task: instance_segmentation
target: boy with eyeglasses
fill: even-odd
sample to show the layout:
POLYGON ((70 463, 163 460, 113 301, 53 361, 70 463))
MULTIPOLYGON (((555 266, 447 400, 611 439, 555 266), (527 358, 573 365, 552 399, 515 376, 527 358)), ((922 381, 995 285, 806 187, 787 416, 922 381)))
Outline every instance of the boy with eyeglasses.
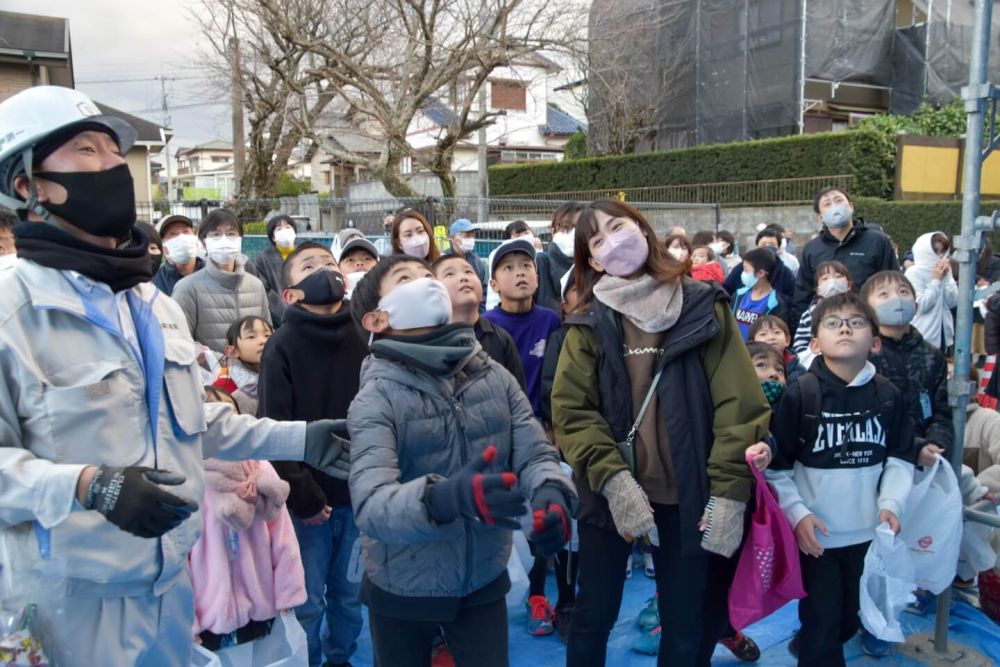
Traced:
POLYGON ((866 552, 878 524, 886 523, 898 534, 902 509, 912 486, 915 455, 911 421, 901 393, 892 383, 877 374, 868 357, 881 349, 876 312, 851 292, 822 299, 813 314, 811 349, 819 355, 805 375, 789 384, 773 421, 777 445, 773 465, 766 473, 798 540, 806 598, 799 602, 800 634, 792 643, 800 665, 844 665, 843 646, 859 629, 859 584, 866 552))

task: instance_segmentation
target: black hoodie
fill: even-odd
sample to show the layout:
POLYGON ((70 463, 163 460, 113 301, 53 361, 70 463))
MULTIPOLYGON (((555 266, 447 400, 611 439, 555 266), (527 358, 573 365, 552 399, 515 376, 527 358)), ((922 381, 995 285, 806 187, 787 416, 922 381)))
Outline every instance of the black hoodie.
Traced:
MULTIPOLYGON (((345 300, 339 312, 333 315, 315 315, 299 307, 289 307, 285 313, 285 323, 267 342, 261 360, 258 387, 258 416, 284 421, 346 418, 348 409, 359 388, 361 363, 368 353, 365 343, 350 315, 349 302, 345 300)), ((342 507, 351 505, 347 484, 300 462, 278 461, 273 463, 278 473, 291 486, 287 504, 289 510, 301 519, 309 518, 319 513, 325 506, 342 507)))

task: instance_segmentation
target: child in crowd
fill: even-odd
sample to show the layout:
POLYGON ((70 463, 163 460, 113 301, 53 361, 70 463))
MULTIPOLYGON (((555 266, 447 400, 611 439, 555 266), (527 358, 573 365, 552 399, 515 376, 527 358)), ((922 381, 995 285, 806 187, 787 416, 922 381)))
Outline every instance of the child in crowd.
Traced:
POLYGON ((242 254, 243 225, 229 210, 217 209, 207 215, 199 230, 199 238, 204 242, 208 257, 204 268, 180 280, 174 288, 173 297, 185 314, 192 337, 218 355, 223 355, 226 344, 226 333, 233 322, 245 316, 257 315, 270 324, 271 320, 265 287, 260 280, 245 271, 246 259, 242 254))
POLYGON ((941 351, 926 341, 911 323, 919 309, 914 288, 908 279, 899 271, 883 271, 875 274, 861 287, 860 297, 878 314, 880 348, 871 359, 878 373, 890 380, 903 395, 910 415, 916 448, 919 452, 918 463, 923 466, 933 465, 936 454, 946 455, 954 443, 952 412, 948 402, 947 378, 948 374, 947 362, 941 351))
POLYGON ((213 386, 223 389, 231 394, 236 401, 242 414, 257 415, 258 394, 257 389, 261 357, 266 343, 273 333, 271 326, 259 316, 247 316, 233 323, 226 333, 225 361, 213 386))
POLYGON ((823 356, 815 360, 807 373, 787 386, 773 423, 777 452, 767 476, 794 531, 800 550, 803 582, 807 597, 799 602, 801 630, 789 646, 801 666, 845 664, 842 645, 859 631, 859 583, 868 547, 878 523, 887 523, 896 534, 900 528, 899 518, 912 484, 914 455, 911 423, 900 392, 886 379, 878 375, 868 357, 880 349, 875 310, 851 292, 824 298, 813 312, 813 348, 823 356))
POLYGON ((282 292, 284 287, 281 283, 282 266, 286 258, 294 251, 297 232, 295 224, 290 216, 279 213, 268 220, 265 232, 270 245, 256 255, 253 264, 257 275, 264 284, 273 323, 280 327, 286 307, 282 299, 282 292))
MULTIPOLYGON (((348 312, 343 278, 330 249, 315 242, 303 242, 287 257, 282 269, 283 299, 287 305, 284 325, 276 331, 263 351, 258 395, 260 416, 283 420, 342 419, 358 390, 361 364, 367 350, 348 312)), ((278 474, 291 485, 287 503, 301 548, 309 599, 295 610, 308 638, 310 667, 348 665, 362 627, 358 580, 349 575, 358 534, 347 484, 300 462, 273 462, 278 474)))
POLYGON ((722 267, 717 260, 714 252, 709 246, 695 246, 691 252, 691 262, 692 264, 691 275, 693 279, 705 281, 713 281, 721 285, 725 279, 722 267))
POLYGON ((772 285, 777 264, 776 256, 767 248, 759 247, 743 254, 743 271, 741 279, 743 287, 737 290, 733 298, 733 310, 739 330, 745 342, 749 339, 749 329, 758 318, 767 314, 772 314, 782 319, 786 319, 788 310, 786 300, 772 285))
POLYGON ((397 256, 382 259, 358 284, 351 305, 353 317, 373 338, 363 371, 360 390, 349 410, 348 424, 352 440, 351 493, 364 546, 365 576, 360 590, 368 607, 376 663, 401 667, 426 665, 438 627, 442 627, 458 667, 484 667, 508 665, 507 611, 504 597, 510 584, 505 570, 511 547, 510 530, 520 528, 514 519, 527 511, 525 502, 529 497, 534 519, 529 537, 545 554, 556 553, 569 539, 569 519, 577 502, 575 493, 528 402, 512 376, 482 351, 470 324, 453 322, 450 296, 426 262, 413 257, 397 256))
POLYGON ((798 358, 790 349, 791 336, 787 323, 780 318, 773 315, 764 315, 756 320, 749 330, 749 341, 766 343, 772 346, 782 355, 785 374, 789 382, 801 376, 807 369, 800 363, 798 358))
MULTIPOLYGON (((543 305, 539 296, 542 290, 542 255, 538 254, 539 245, 530 226, 524 220, 515 220, 507 225, 504 230, 504 241, 516 238, 523 238, 535 244, 536 250, 536 265, 539 275, 539 289, 535 296, 539 304, 543 305)), ((488 283, 485 287, 486 291, 485 300, 485 309, 488 310, 496 307, 500 301, 500 296, 488 283)), ((496 248, 489 255, 486 265, 492 266, 496 248)))
POLYGON ((437 280, 447 287, 452 305, 452 321, 466 323, 472 325, 483 351, 512 374, 523 390, 526 385, 523 367, 515 342, 507 331, 495 325, 488 319, 481 317, 479 307, 482 300, 482 291, 478 276, 473 268, 464 257, 453 255, 443 255, 431 265, 437 280))
POLYGON ((810 343, 812 337, 812 312, 820 301, 824 298, 852 290, 854 286, 849 271, 843 263, 835 260, 830 260, 820 264, 815 271, 814 297, 801 316, 798 323, 790 323, 797 326, 792 341, 792 351, 797 354, 802 365, 808 369, 815 355, 811 350, 810 343))
MULTIPOLYGON (((204 460, 205 488, 202 507, 203 531, 189 554, 195 609, 194 631, 200 644, 211 651, 254 641, 271 633, 277 614, 284 615, 307 599, 298 543, 285 505, 289 485, 281 480, 267 461, 228 462, 210 458, 204 460)), ((240 413, 237 403, 229 393, 215 386, 205 387, 205 401, 227 403, 240 413)))
POLYGON ((912 322, 913 328, 917 330, 929 344, 946 354, 954 342, 955 327, 952 309, 956 308, 958 299, 958 288, 948 256, 950 241, 943 232, 931 232, 919 236, 912 248, 914 264, 905 271, 906 278, 912 283, 918 308, 912 322))
POLYGON ((535 260, 536 253, 533 243, 520 237, 503 243, 495 251, 491 268, 490 286, 500 294, 501 300, 497 307, 485 312, 483 316, 493 324, 507 331, 515 341, 521 360, 526 382, 526 392, 535 415, 541 419, 541 372, 547 340, 561 325, 559 317, 554 311, 534 304, 534 296, 538 286, 538 276, 535 260))
POLYGON ((195 225, 191 219, 182 215, 170 215, 160 219, 156 226, 161 239, 161 246, 165 260, 154 276, 152 283, 165 294, 171 296, 176 285, 181 279, 204 267, 204 260, 198 256, 200 242, 195 234, 195 225))
POLYGON ((355 286, 360 280, 378 261, 379 255, 374 244, 364 237, 350 239, 341 249, 338 266, 346 281, 346 298, 349 299, 355 286))

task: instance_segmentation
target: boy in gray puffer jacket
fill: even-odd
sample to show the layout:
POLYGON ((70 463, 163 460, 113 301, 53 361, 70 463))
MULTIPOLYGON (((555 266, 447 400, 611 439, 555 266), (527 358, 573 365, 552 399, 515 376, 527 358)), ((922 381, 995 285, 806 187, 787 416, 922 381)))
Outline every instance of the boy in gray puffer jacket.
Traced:
POLYGON ((482 352, 471 326, 451 322, 451 303, 447 289, 435 279, 427 263, 404 255, 382 259, 356 286, 351 305, 353 318, 372 335, 371 354, 362 365, 361 388, 349 410, 348 423, 352 441, 350 487, 355 516, 363 540, 365 573, 360 597, 370 610, 370 624, 377 665, 425 665, 439 627, 443 628, 457 667, 508 665, 506 595, 509 588, 506 566, 511 548, 511 530, 520 528, 515 518, 527 512, 526 499, 534 512, 530 538, 543 553, 553 554, 569 540, 569 519, 576 504, 576 494, 529 403, 513 376, 482 352))

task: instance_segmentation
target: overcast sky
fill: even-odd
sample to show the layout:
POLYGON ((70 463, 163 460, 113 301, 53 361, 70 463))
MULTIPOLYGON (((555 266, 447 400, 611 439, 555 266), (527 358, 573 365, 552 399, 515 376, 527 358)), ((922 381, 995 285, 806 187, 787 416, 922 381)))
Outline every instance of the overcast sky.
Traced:
POLYGON ((150 79, 163 75, 179 79, 166 82, 169 106, 176 107, 170 114, 175 136, 170 146, 190 146, 217 138, 229 140, 231 136, 228 90, 210 91, 197 64, 197 49, 200 39, 198 28, 189 17, 189 9, 199 6, 198 0, 166 0, 159 2, 141 2, 117 0, 3 0, 2 8, 8 11, 69 18, 76 87, 99 102, 162 124, 161 83, 150 79), (126 82, 121 79, 145 79, 126 82))

